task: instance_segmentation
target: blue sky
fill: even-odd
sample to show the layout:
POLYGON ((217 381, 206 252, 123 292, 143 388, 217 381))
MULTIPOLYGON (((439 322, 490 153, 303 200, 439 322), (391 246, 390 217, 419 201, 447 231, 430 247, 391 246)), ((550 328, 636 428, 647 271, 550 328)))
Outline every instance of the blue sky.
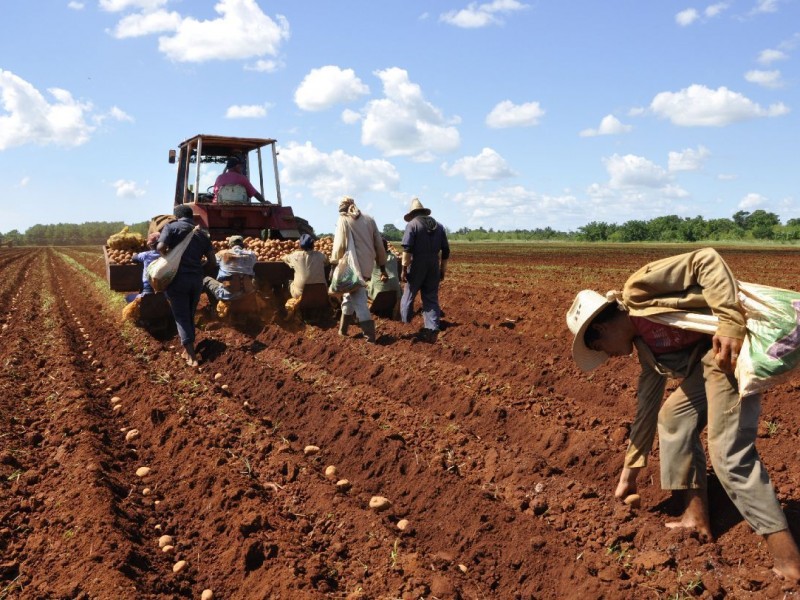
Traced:
POLYGON ((723 2, 606 0, 496 0, 487 2, 398 0, 286 1, 258 0, 0 0, 4 24, 0 44, 0 233, 45 223, 97 221, 139 222, 172 210, 175 169, 167 162, 168 150, 197 133, 277 138, 283 200, 319 231, 333 231, 338 197, 349 195, 379 223, 399 226, 415 195, 450 229, 465 227, 574 229, 593 220, 619 223, 670 214, 730 218, 737 210, 775 212, 784 220, 800 217, 800 11, 797 0, 732 0, 723 2))

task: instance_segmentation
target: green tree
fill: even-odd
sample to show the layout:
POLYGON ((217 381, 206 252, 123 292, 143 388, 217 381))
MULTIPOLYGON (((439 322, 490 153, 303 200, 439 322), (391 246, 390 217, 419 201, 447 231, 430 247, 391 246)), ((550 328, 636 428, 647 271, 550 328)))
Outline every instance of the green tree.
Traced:
POLYGON ((400 230, 392 224, 385 224, 383 228, 382 233, 385 238, 390 241, 402 241, 403 231, 400 230))
POLYGON ((780 220, 777 214, 760 209, 748 215, 745 220, 747 229, 751 232, 752 236, 757 239, 772 239, 775 235, 775 228, 780 225, 780 220))

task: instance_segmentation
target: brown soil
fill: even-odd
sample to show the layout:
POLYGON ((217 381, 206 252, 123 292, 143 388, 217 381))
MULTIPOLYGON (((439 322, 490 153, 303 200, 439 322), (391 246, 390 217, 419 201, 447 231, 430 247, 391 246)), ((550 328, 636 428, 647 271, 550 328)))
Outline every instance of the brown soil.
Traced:
MULTIPOLYGON (((184 366, 175 337, 161 341, 143 330, 120 323, 120 297, 106 291, 100 249, 2 249, 0 257, 0 598, 197 598, 209 587, 217 598, 476 598, 782 598, 787 592, 770 571, 771 557, 712 480, 712 517, 716 542, 703 544, 695 535, 663 527, 680 509, 659 487, 657 451, 641 479, 642 507, 636 510, 614 500, 613 493, 635 405, 636 361, 619 359, 586 377, 572 365, 564 314, 579 288, 618 288, 629 273, 647 261, 681 251, 673 247, 570 247, 542 245, 456 245, 441 296, 446 329, 434 345, 418 340, 419 319, 411 326, 379 319, 377 345, 339 337, 333 325, 282 328, 274 324, 254 333, 210 325, 199 332, 200 369, 184 366), (372 496, 388 497, 391 507, 380 513, 368 507, 372 496), (174 550, 165 554, 157 542, 164 533, 174 537, 174 550), (337 492, 336 479, 350 480, 350 490, 337 492), (178 560, 188 561, 182 572, 172 572, 178 560), (142 465, 152 470, 145 478, 135 474, 142 465), (336 477, 325 477, 328 465, 337 467, 336 477), (319 446, 318 454, 304 454, 307 445, 319 446), (140 435, 125 441, 131 428, 140 435)), ((799 385, 784 384, 765 395, 759 447, 796 536, 800 539, 800 419, 796 408, 799 385)), ((798 254, 795 250, 722 249, 740 279, 791 288, 797 286, 798 254)))

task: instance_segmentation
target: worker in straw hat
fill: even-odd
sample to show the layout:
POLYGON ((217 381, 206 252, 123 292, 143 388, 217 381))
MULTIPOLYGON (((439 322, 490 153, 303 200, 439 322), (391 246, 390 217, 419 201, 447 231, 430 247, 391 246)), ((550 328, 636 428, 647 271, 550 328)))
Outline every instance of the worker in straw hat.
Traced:
POLYGON ((714 249, 707 248, 649 263, 628 278, 621 293, 610 292, 605 297, 589 289, 579 292, 566 315, 567 324, 574 337, 571 355, 582 372, 592 371, 611 357, 630 355, 635 347, 642 368, 637 391, 638 405, 621 476, 614 496, 623 499, 637 491, 636 479, 640 469, 644 468, 658 428, 662 488, 685 493, 686 509, 679 521, 667 523, 667 527, 695 529, 704 540, 712 537, 706 483, 706 457, 699 435, 705 425, 708 430, 708 450, 715 473, 729 497, 751 527, 764 538, 774 560, 774 571, 779 577, 800 583, 800 555, 755 444, 761 401, 757 393, 741 399, 733 373, 746 331, 745 316, 737 298, 737 284, 728 266, 714 249), (711 312, 719 321, 714 335, 693 332, 668 325, 669 316, 688 312, 711 312), (680 378, 681 382, 658 410, 669 377, 680 378))
POLYGON ((401 301, 400 315, 403 323, 410 323, 413 316, 413 306, 417 293, 421 293, 422 303, 423 328, 420 333, 424 341, 434 341, 440 329, 441 311, 438 298, 440 282, 445 278, 447 264, 450 254, 449 243, 443 226, 430 216, 431 210, 424 207, 417 197, 411 200, 410 211, 403 217, 407 223, 401 243, 403 247, 401 278, 406 284, 401 301))
POLYGON ((369 310, 366 286, 375 265, 380 269, 382 278, 389 278, 386 269, 386 254, 380 233, 372 217, 362 212, 351 197, 343 197, 338 204, 339 215, 336 228, 331 256, 331 263, 338 263, 343 257, 346 251, 352 250, 361 280, 364 284, 343 295, 341 308, 342 312, 339 330, 340 335, 347 336, 349 325, 355 320, 362 330, 367 341, 373 344, 376 340, 375 323, 369 310))

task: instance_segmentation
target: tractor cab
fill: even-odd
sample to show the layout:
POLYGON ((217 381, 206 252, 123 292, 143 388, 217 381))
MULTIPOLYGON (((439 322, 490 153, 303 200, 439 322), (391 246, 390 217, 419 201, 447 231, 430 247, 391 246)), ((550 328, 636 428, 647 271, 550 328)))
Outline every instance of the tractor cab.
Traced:
POLYGON ((177 172, 174 205, 191 204, 197 225, 208 230, 212 240, 223 240, 233 234, 262 239, 297 239, 310 228, 307 222, 295 217, 291 208, 283 205, 278 173, 276 140, 265 138, 239 138, 200 134, 186 140, 169 153, 169 162, 177 165, 177 172), (249 195, 246 187, 240 183, 224 183, 215 191, 216 179, 226 171, 226 166, 231 158, 236 158, 241 166, 241 172, 265 200, 264 204, 249 195), (265 177, 270 188, 265 189, 265 177))

